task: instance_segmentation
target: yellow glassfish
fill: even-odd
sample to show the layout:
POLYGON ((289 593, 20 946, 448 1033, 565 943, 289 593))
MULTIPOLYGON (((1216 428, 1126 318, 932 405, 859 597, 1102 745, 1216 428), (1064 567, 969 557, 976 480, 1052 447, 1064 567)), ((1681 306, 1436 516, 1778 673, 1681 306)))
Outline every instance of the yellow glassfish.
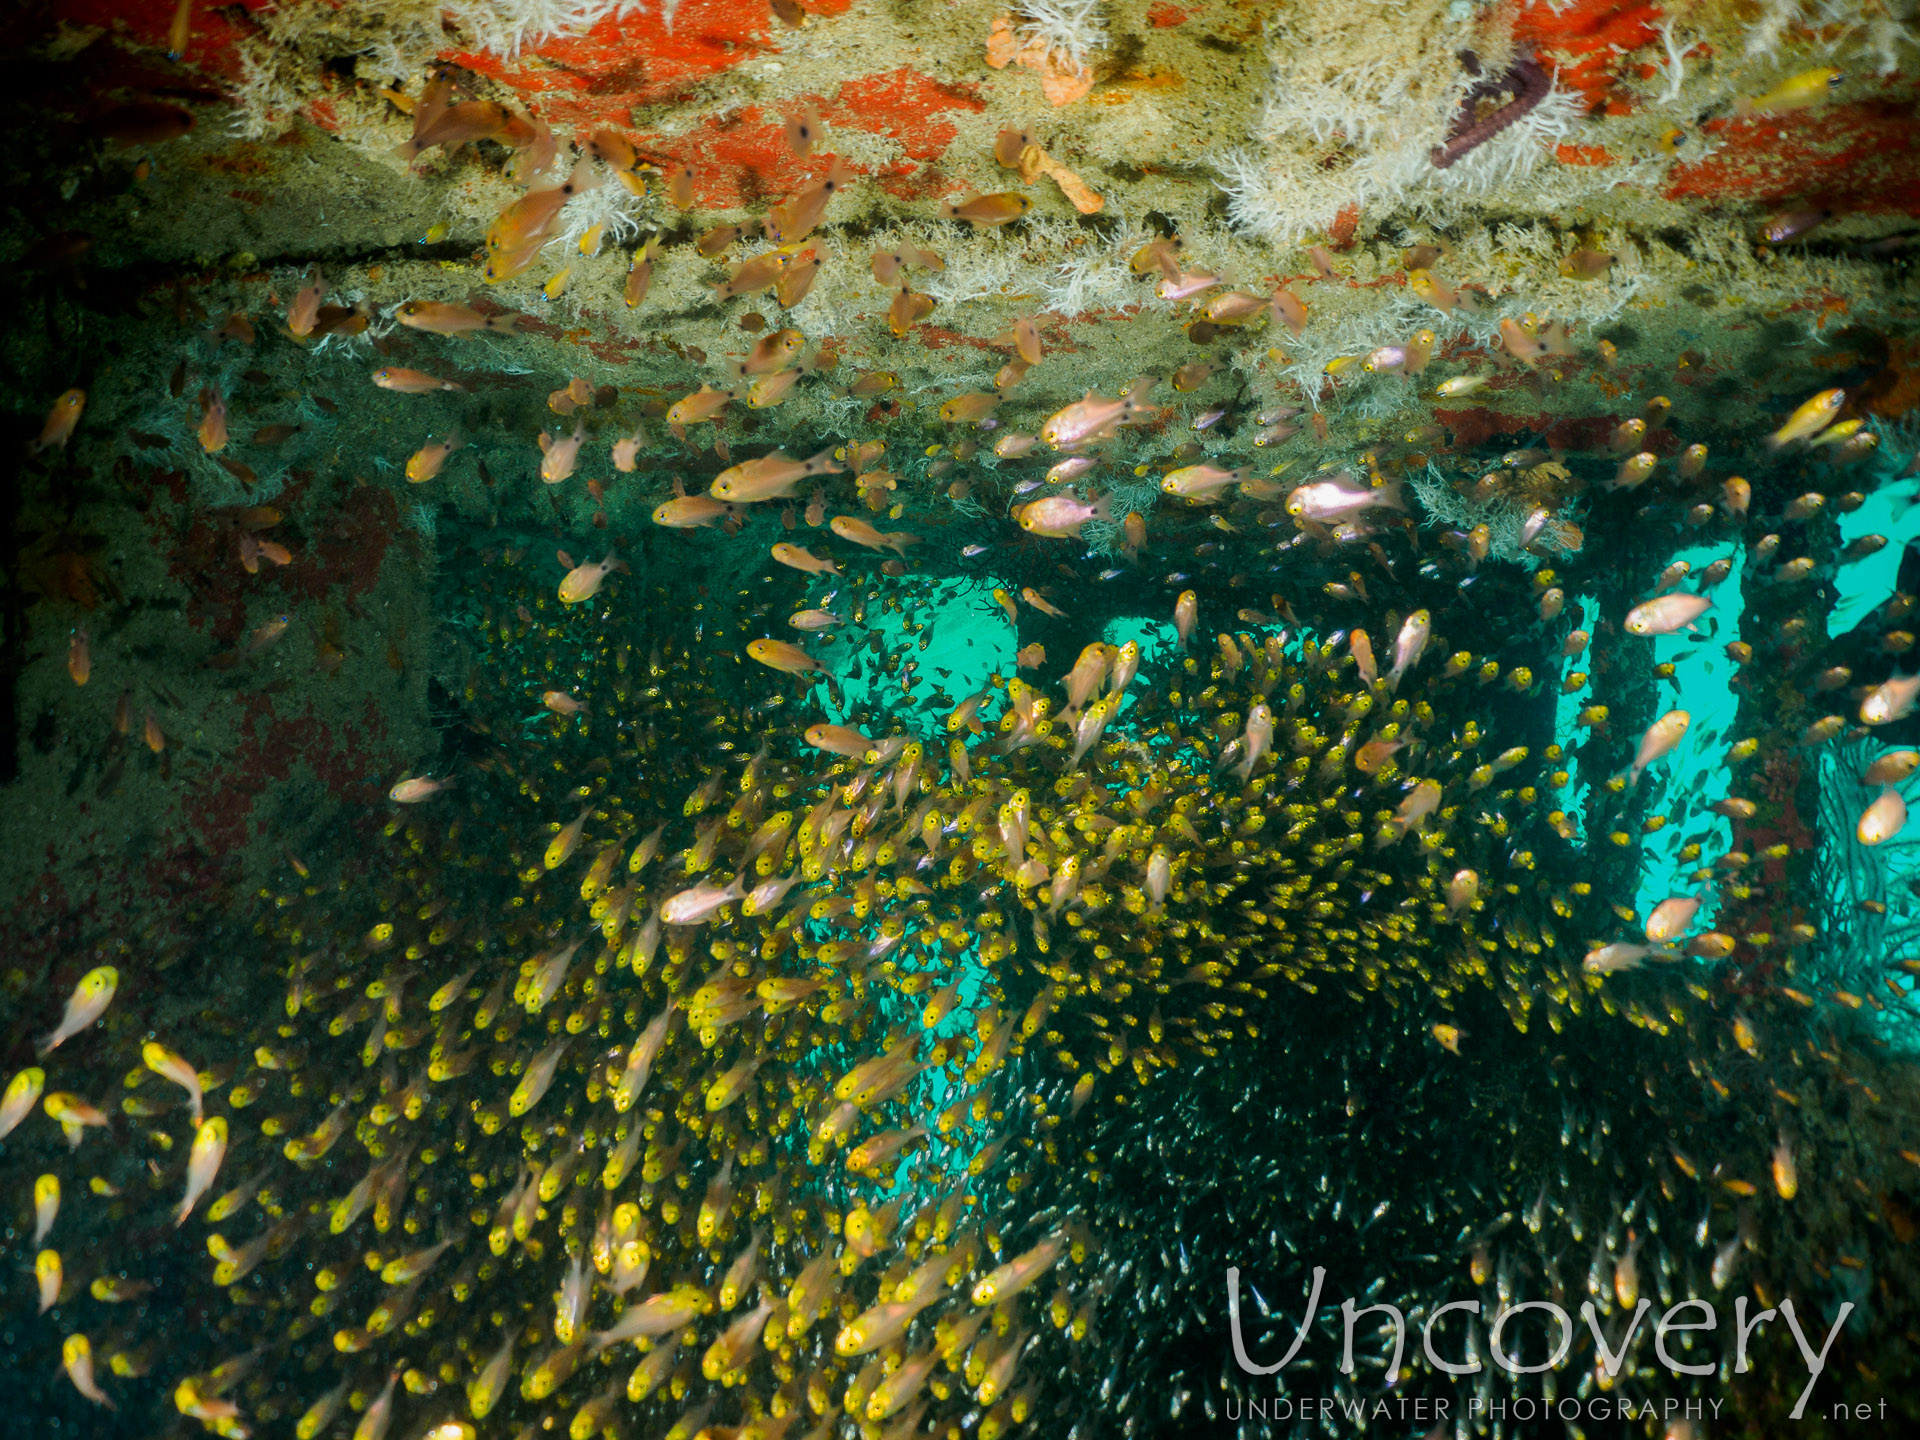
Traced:
POLYGON ((43 1249, 36 1255, 33 1268, 38 1286, 39 1298, 39 1313, 43 1314, 57 1303, 62 1286, 64 1275, 62 1260, 57 1251, 50 1249, 43 1249))
POLYGON ((1057 1264, 1065 1245, 1066 1236, 1056 1233, 988 1274, 973 1287, 970 1297, 976 1307, 999 1305, 1033 1285, 1057 1264))
POLYGON ((113 966, 98 966, 84 975, 69 998, 64 1015, 56 1030, 36 1043, 36 1053, 42 1057, 89 1026, 101 1016, 111 1003, 117 990, 118 974, 113 966))
POLYGON ((551 870, 556 869, 568 859, 578 846, 587 820, 592 815, 592 806, 584 806, 579 816, 559 831, 544 854, 544 868, 551 870))
POLYGON ((511 1367, 514 1336, 511 1332, 506 1335, 500 1348, 466 1387, 470 1414, 475 1420, 485 1418, 502 1396, 511 1367))
POLYGON ((35 1216, 34 1234, 31 1243, 39 1245, 50 1231, 58 1214, 61 1196, 59 1177, 49 1173, 37 1177, 33 1189, 35 1216))
POLYGON ((41 1097, 45 1082, 45 1071, 38 1067, 29 1067, 13 1075, 0 1099, 0 1138, 7 1137, 32 1110, 41 1097))
POLYGON ((111 1399, 100 1387, 94 1377, 91 1344, 84 1334, 76 1333, 67 1337, 62 1346, 62 1364, 72 1384, 84 1398, 110 1409, 116 1408, 111 1399))
POLYGON ((174 1222, 177 1227, 184 1224, 197 1202, 206 1194, 217 1174, 225 1156, 228 1140, 228 1125, 225 1117, 213 1116, 199 1123, 190 1151, 186 1188, 174 1222))
POLYGON ((1783 114, 1812 106, 1824 98, 1844 81, 1844 73, 1834 67, 1819 67, 1792 76, 1758 97, 1742 98, 1735 103, 1734 116, 1783 114))
POLYGON ((181 1086, 188 1093, 193 1125, 199 1126, 203 1118, 203 1099, 202 1086, 197 1072, 193 1066, 181 1056, 155 1041, 147 1041, 142 1050, 143 1061, 148 1069, 181 1086))

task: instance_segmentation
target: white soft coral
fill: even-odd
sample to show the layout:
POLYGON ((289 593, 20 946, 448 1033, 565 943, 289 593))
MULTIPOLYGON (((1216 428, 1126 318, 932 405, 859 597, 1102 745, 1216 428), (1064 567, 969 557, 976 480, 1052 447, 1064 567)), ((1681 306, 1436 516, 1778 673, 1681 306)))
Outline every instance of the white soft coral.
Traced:
POLYGON ((597 226, 602 227, 602 243, 620 243, 640 233, 647 214, 645 203, 621 184, 602 181, 572 196, 562 208, 556 222, 554 236, 543 248, 565 250, 576 246, 597 226))
MULTIPOLYGON (((639 0, 451 0, 445 12, 483 49, 510 58, 532 43, 553 36, 583 34, 608 17, 618 17, 643 8, 639 0)), ((667 0, 668 25, 671 29, 672 0, 667 0)))
POLYGON ((1024 47, 1043 43, 1048 57, 1057 68, 1078 73, 1087 72, 1091 55, 1106 45, 1108 38, 1101 0, 1022 0, 1017 9, 1019 20, 1014 32, 1024 47))

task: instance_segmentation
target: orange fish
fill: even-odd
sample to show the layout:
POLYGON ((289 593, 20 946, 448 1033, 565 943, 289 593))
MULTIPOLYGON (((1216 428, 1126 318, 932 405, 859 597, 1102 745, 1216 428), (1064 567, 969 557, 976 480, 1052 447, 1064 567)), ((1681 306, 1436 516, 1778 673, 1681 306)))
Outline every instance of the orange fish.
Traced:
POLYGON ((184 56, 191 38, 191 0, 178 0, 169 28, 167 54, 170 59, 178 60, 184 56))
MULTIPOLYGON (((1036 135, 1031 130, 1010 125, 1003 126, 996 136, 993 152, 997 163, 1005 168, 1014 169, 1020 167, 1022 157, 1027 149, 1039 143, 1036 135)), ((1140 272, 1136 264, 1135 274, 1140 272)))
POLYGON ((1024 587, 1021 592, 1020 598, 1032 607, 1054 618, 1066 618, 1066 613, 1048 602, 1032 587, 1024 587))
POLYGON ((49 412, 39 437, 28 446, 29 453, 37 453, 49 448, 64 448, 75 429, 85 405, 86 392, 79 388, 73 388, 66 391, 58 398, 49 412))
POLYGON ((250 346, 257 342, 255 329, 248 317, 237 312, 229 315, 213 336, 216 347, 221 340, 230 340, 250 346))
POLYGON ((918 543, 918 537, 905 532, 880 532, 856 517, 843 515, 832 518, 829 528, 841 538, 868 548, 888 548, 904 556, 906 546, 918 543))
POLYGON ((892 284, 902 271, 911 267, 940 271, 944 269, 944 260, 934 252, 920 249, 910 243, 904 243, 893 250, 875 250, 871 257, 871 267, 875 280, 882 284, 892 284))
POLYGON ((607 576, 624 563, 610 553, 602 562, 581 564, 572 569, 563 580, 558 591, 558 597, 563 604, 577 604, 592 598, 599 592, 607 576))
POLYGON ((600 184, 582 155, 569 178, 544 190, 530 190, 494 217, 486 232, 486 268, 482 273, 490 285, 512 279, 534 263, 568 200, 600 184))
POLYGON ((931 313, 937 304, 930 295, 913 291, 909 286, 903 286, 896 294, 888 312, 888 325, 895 336, 905 336, 912 327, 931 313))
POLYGON ((847 396, 854 398, 871 398, 885 393, 900 384, 896 372, 886 371, 869 371, 855 378, 846 391, 847 396))
POLYGON ((779 304, 788 309, 798 305, 809 292, 823 262, 816 250, 810 248, 801 252, 782 272, 774 287, 776 298, 779 304))
POLYGON ((1505 347, 1514 358, 1531 367, 1546 353, 1546 347, 1541 340, 1526 330, 1521 323, 1510 317, 1500 319, 1498 328, 1505 347))
POLYGON ((1407 285, 1419 297, 1445 312, 1450 312, 1459 302, 1458 292, 1427 269, 1417 268, 1408 274, 1407 285))
MULTIPOLYGON (((1129 262, 1129 270, 1136 275, 1143 275, 1157 269, 1170 280, 1180 273, 1179 261, 1183 243, 1176 235, 1154 240, 1134 253, 1129 262)), ((1012 159, 1001 161, 1010 168, 1019 160, 1016 151, 1012 159)), ((1031 137, 1022 135, 1022 143, 1031 143, 1031 137)))
POLYGON ((650 287, 654 261, 661 251, 657 234, 640 246, 632 255, 623 289, 624 303, 630 308, 635 308, 643 302, 650 287))
POLYGON ((568 200, 600 184, 583 155, 568 180, 557 186, 531 191, 503 209, 486 231, 487 263, 482 274, 489 283, 497 283, 526 271, 533 263, 568 200))
POLYGON ((684 425, 713 419, 735 396, 731 390, 717 389, 704 383, 699 390, 684 397, 668 409, 666 417, 669 424, 684 425))
MULTIPOLYGON (((399 148, 400 158, 410 161, 429 148, 442 147, 451 152, 473 141, 492 140, 514 149, 525 149, 534 143, 541 132, 535 124, 496 101, 470 100, 449 106, 438 112, 426 128, 399 148)), ((538 172, 530 168, 528 175, 538 172)))
POLYGON ((695 199, 693 167, 684 162, 676 162, 659 171, 665 176, 669 200, 678 208, 683 210, 691 208, 695 199))
POLYGON ((997 192, 984 195, 975 195, 964 201, 943 203, 941 210, 943 217, 952 220, 961 220, 977 226, 998 227, 1020 218, 1030 210, 1032 203, 1030 198, 1018 192, 997 192))
POLYGON ((799 647, 783 641, 764 638, 749 642, 746 652, 749 657, 765 665, 783 672, 796 675, 826 669, 816 659, 799 647))
POLYGON ((804 461, 795 461, 780 451, 733 466, 715 478, 709 493, 718 499, 739 503, 749 503, 794 497, 794 489, 802 480, 819 475, 844 473, 828 448, 804 461))
POLYGON ((744 513, 738 507, 707 495, 677 497, 662 503, 651 513, 654 524, 669 528, 693 528, 710 526, 716 522, 744 513))
POLYGON ((799 330, 784 328, 767 335, 756 344, 744 360, 730 364, 728 368, 738 377, 771 374, 785 369, 799 353, 804 343, 804 338, 799 330))
POLYGON ((283 615, 257 626, 249 634, 245 649, 251 654, 272 644, 284 634, 290 623, 287 616, 283 615))
POLYGON ((586 152, 616 172, 637 172, 642 164, 634 145, 617 132, 603 128, 592 133, 585 145, 586 152))
POLYGON ((949 399, 939 407, 939 416, 942 421, 950 424, 961 423, 978 423, 989 418, 1004 398, 1000 395, 981 392, 968 392, 949 399))
POLYGON ((789 147, 796 156, 808 156, 823 133, 823 125, 816 105, 810 101, 801 113, 788 121, 784 133, 789 147))
POLYGON ((728 280, 715 287, 716 299, 723 302, 736 296, 757 294, 775 286, 790 262, 790 257, 784 250, 774 250, 752 258, 732 268, 728 280))
POLYGON ((323 276, 317 265, 309 269, 309 282, 297 293, 289 306, 286 319, 289 332, 297 338, 305 338, 313 333, 321 304, 327 287, 323 276))
POLYGON ((409 482, 417 484, 432 480, 440 473, 446 461, 453 451, 461 447, 463 443, 456 434, 445 440, 427 442, 408 459, 405 472, 409 482))
POLYGON ((1273 317, 1285 324, 1296 337, 1303 331, 1307 316, 1307 307, 1283 286, 1276 288, 1270 299, 1273 317))
POLYGON ((510 334, 521 317, 518 313, 486 314, 465 305, 416 300, 403 303, 395 312, 395 317, 400 323, 431 333, 446 335, 468 334, 482 330, 510 334))
POLYGON ((91 675, 91 663, 88 634, 84 627, 78 627, 72 632, 67 667, 76 686, 84 687, 91 675))
POLYGON ((696 252, 705 258, 716 258, 740 239, 752 233, 755 222, 750 219, 745 225, 722 225, 714 227, 698 237, 695 243, 696 252))
POLYGON ((401 367, 389 366, 375 370, 372 374, 373 383, 381 388, 404 394, 421 394, 444 390, 462 391, 467 387, 418 370, 401 367))
POLYGON ((776 562, 807 573, 839 575, 840 571, 833 559, 814 556, 807 548, 782 541, 771 548, 771 556, 776 562))
POLYGON ((408 804, 419 803, 454 785, 454 780, 450 778, 437 780, 425 777, 415 777, 402 780, 389 790, 389 798, 397 803, 408 804))
POLYGON ((202 393, 203 415, 197 431, 199 441, 206 453, 213 454, 223 450, 228 442, 227 413, 224 401, 212 388, 206 388, 202 393))
POLYGON ((797 245, 819 224, 831 199, 849 186, 856 176, 842 157, 833 156, 828 174, 803 189, 788 201, 771 209, 766 220, 766 233, 777 245, 797 245))
POLYGON ((762 377, 753 381, 748 389, 747 405, 753 409, 770 408, 781 403, 797 384, 802 374, 801 370, 793 369, 762 377))

